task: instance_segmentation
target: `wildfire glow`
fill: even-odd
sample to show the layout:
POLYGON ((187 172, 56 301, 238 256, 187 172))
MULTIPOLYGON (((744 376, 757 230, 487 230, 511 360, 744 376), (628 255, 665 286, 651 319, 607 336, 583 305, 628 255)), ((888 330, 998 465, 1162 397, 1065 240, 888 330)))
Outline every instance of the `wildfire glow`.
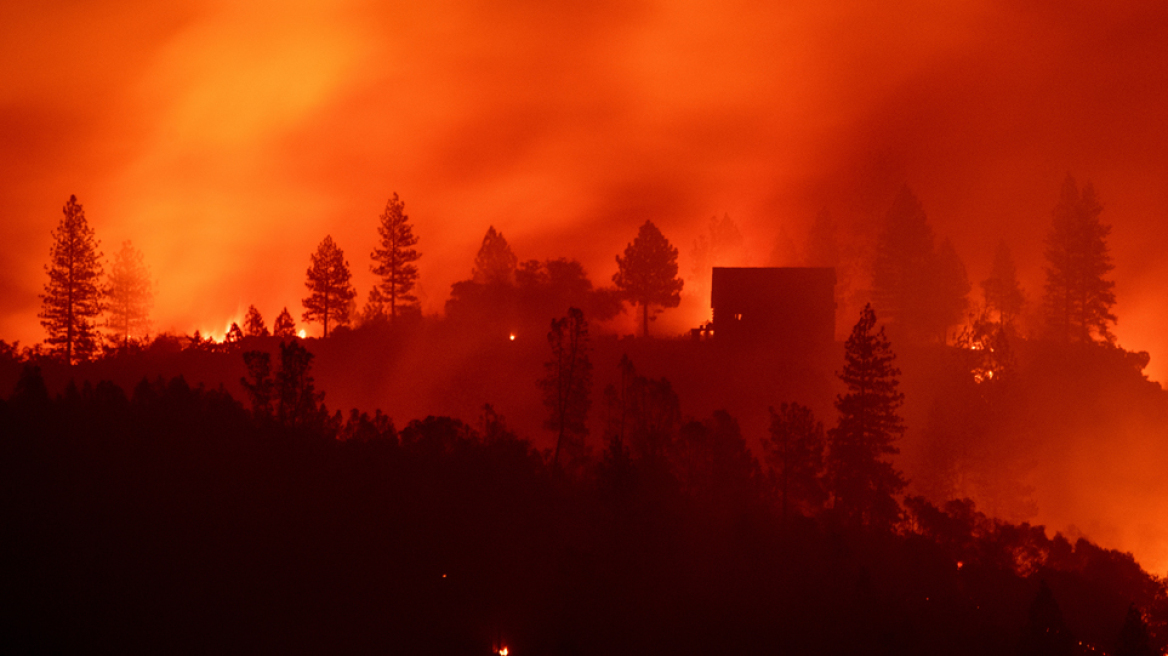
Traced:
POLYGON ((513 333, 512 332, 509 336, 509 340, 511 341, 515 341, 516 337, 517 336, 513 333))
POLYGON ((302 329, 298 331, 298 336, 302 339, 306 338, 307 336, 306 330, 302 329))

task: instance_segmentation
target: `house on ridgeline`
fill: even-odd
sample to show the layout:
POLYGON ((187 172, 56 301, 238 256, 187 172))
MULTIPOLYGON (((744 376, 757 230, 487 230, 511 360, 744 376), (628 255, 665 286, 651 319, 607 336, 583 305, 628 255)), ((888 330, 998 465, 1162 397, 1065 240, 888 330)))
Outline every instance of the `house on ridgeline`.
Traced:
POLYGON ((712 275, 711 306, 713 310, 712 324, 707 329, 716 343, 737 347, 768 347, 791 353, 830 347, 834 341, 836 307, 834 294, 836 279, 835 268, 788 267, 776 268, 714 267, 712 275))

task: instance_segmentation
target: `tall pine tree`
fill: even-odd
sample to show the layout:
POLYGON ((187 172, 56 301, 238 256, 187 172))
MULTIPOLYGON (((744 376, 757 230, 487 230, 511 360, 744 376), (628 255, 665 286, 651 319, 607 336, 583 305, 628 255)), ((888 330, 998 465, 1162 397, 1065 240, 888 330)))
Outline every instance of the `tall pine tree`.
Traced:
POLYGON ((1107 342, 1115 341, 1108 325, 1117 322, 1111 309, 1115 302, 1114 282, 1104 278, 1113 268, 1106 241, 1111 229, 1099 220, 1102 209, 1091 184, 1086 184, 1081 190, 1069 174, 1063 184, 1059 201, 1054 210, 1052 225, 1047 237, 1045 254, 1047 260, 1044 304, 1048 333, 1063 342, 1091 342, 1095 336, 1107 342))
POLYGON ((473 281, 478 284, 512 284, 514 280, 518 259, 501 233, 490 226, 484 237, 479 251, 476 257, 473 272, 473 281))
POLYGON ((294 321, 288 309, 285 306, 274 322, 273 327, 273 335, 278 338, 283 339, 288 339, 296 337, 296 330, 294 321))
POLYGON ((635 240, 626 247, 623 257, 617 254, 618 271, 613 277, 614 283, 628 300, 641 306, 643 318, 643 334, 647 337, 650 318, 650 306, 660 306, 664 308, 677 307, 680 303, 680 293, 685 282, 677 277, 678 271, 677 257, 678 252, 651 221, 647 221, 641 227, 635 240))
POLYGON ((873 268, 873 303, 887 320, 891 331, 900 336, 916 341, 944 341, 948 328, 962 321, 969 289, 964 267, 950 243, 943 242, 940 249, 936 247, 934 235, 920 201, 906 185, 901 189, 884 218, 884 224, 878 241, 873 268))
POLYGON ((588 326, 582 311, 576 308, 570 308, 567 316, 553 320, 547 337, 552 352, 551 357, 545 364, 545 375, 539 382, 549 414, 544 427, 557 433, 556 445, 552 463, 558 462, 560 452, 566 445, 582 446, 587 433, 586 419, 590 408, 591 372, 590 348, 588 326))
POLYGON ((311 265, 307 272, 306 286, 312 293, 302 301, 305 309, 302 319, 307 322, 320 321, 323 326, 323 336, 327 338, 329 333, 330 321, 337 325, 347 325, 349 321, 349 306, 356 294, 350 282, 351 276, 348 263, 344 259, 343 251, 338 247, 330 236, 326 236, 311 257, 311 265))
POLYGON ((840 414, 837 426, 831 430, 827 466, 827 481, 834 508, 848 524, 886 528, 898 521, 900 510, 896 497, 906 485, 905 479, 886 458, 900 453, 894 443, 906 430, 898 412, 904 397, 898 390, 900 370, 894 365, 895 357, 882 326, 877 332, 875 312, 867 305, 846 343, 844 369, 838 374, 848 390, 837 397, 835 405, 840 414))
POLYGON ((1004 326, 1010 326, 1021 311, 1025 299, 1017 278, 1016 267, 1010 250, 1003 239, 996 249, 990 276, 981 282, 985 303, 988 310, 997 314, 999 322, 1004 326))
POLYGON ((100 344, 96 323, 103 309, 101 279, 103 274, 99 244, 86 221, 83 207, 72 194, 63 209, 64 216, 53 233, 53 244, 50 250, 50 262, 45 268, 49 276, 42 295, 42 309, 38 315, 49 336, 46 341, 70 364, 91 359, 100 344))
POLYGON ((371 268, 372 272, 383 279, 380 285, 383 298, 388 301, 390 320, 396 319, 401 309, 415 303, 418 299, 412 292, 417 282, 418 270, 415 263, 421 256, 414 247, 418 241, 409 222, 409 218, 404 212, 404 204, 395 192, 381 215, 378 230, 380 239, 379 246, 370 254, 375 263, 371 268))
POLYGON ((111 339, 123 348, 127 347, 132 335, 143 336, 150 326, 149 312, 153 304, 153 294, 150 276, 141 251, 135 248, 130 241, 126 241, 115 256, 106 291, 107 315, 107 326, 112 332, 111 339))

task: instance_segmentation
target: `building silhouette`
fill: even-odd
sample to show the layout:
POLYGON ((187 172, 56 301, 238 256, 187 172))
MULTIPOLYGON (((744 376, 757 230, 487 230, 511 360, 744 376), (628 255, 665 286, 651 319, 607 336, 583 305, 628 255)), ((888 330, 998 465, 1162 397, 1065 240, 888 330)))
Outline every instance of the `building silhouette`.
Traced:
POLYGON ((755 268, 741 267, 714 267, 712 275, 711 307, 713 311, 712 331, 714 342, 739 347, 768 347, 791 353, 829 347, 834 341, 836 306, 834 296, 836 277, 834 268, 788 267, 755 268))

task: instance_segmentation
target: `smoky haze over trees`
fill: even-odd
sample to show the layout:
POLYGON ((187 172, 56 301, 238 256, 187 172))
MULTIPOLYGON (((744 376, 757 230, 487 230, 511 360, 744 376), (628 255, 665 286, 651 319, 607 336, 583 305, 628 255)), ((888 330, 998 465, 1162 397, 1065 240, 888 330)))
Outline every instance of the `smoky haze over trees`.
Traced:
POLYGON ((130 241, 126 241, 115 257, 109 276, 106 291, 107 326, 111 332, 110 338, 113 343, 123 348, 129 347, 131 336, 142 338, 150 327, 149 313, 153 303, 152 281, 141 251, 135 248, 130 241))
MULTIPOLYGON (((1028 333, 1020 321, 1023 293, 1010 252, 1002 245, 983 288, 986 310, 966 317, 969 277, 953 243, 933 233, 919 201, 904 187, 866 251, 846 243, 827 211, 816 217, 801 255, 808 264, 832 263, 855 273, 873 272, 871 294, 895 319, 866 304, 845 343, 811 353, 785 337, 776 343, 730 343, 710 334, 648 336, 648 320, 680 297, 678 251, 650 221, 617 257, 616 288, 595 288, 581 262, 570 258, 523 259, 523 237, 511 244, 491 225, 475 251, 468 247, 443 317, 415 314, 403 322, 404 295, 394 311, 380 283, 359 314, 347 261, 331 236, 312 255, 304 320, 323 323, 322 338, 301 338, 286 307, 268 329, 255 304, 233 319, 225 337, 160 335, 125 353, 109 350, 85 364, 0 342, 0 381, 11 380, 14 393, 0 402, 0 421, 15 437, 0 444, 0 472, 17 492, 4 499, 14 557, 4 565, 19 631, 0 638, 3 647, 38 645, 62 612, 83 630, 48 641, 56 652, 83 643, 100 651, 173 651, 175 636, 193 636, 197 650, 221 651, 252 642, 295 651, 485 652, 510 643, 513 653, 859 653, 878 645, 891 653, 1016 653, 1083 644, 1090 652, 1168 645, 1168 592, 1128 554, 1101 548, 1071 528, 1065 536, 1035 525, 1033 463, 1071 449, 1110 458, 1096 436, 1168 418, 1165 393, 1142 375, 1148 355, 1124 351, 1085 318, 1075 326, 1082 339, 1028 333), (620 314, 630 302, 644 335, 616 336, 599 324, 620 314), (76 544, 99 544, 82 563, 72 552, 76 544), (53 604, 58 593, 75 601, 63 612, 53 604)), ((707 224, 710 244, 737 227, 727 218, 707 224)), ((1094 252, 1106 254, 1106 228, 1096 228, 1094 252)), ((384 216, 406 218, 395 195, 384 216)))

